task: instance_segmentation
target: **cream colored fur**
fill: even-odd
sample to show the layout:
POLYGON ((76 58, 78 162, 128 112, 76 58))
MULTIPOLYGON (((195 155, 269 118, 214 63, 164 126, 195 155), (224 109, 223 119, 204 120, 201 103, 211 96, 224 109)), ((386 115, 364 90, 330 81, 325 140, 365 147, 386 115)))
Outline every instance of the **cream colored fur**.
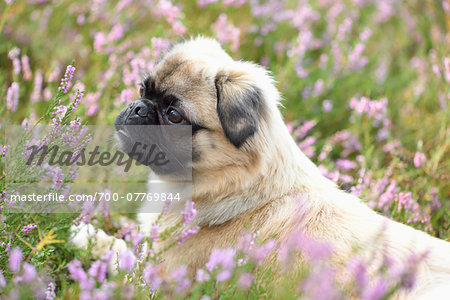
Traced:
MULTIPOLYGON (((259 230, 262 238, 274 236, 280 244, 292 233, 300 231, 330 243, 335 250, 334 259, 336 265, 345 262, 356 246, 368 255, 373 252, 393 258, 397 264, 405 264, 410 254, 430 251, 420 266, 416 288, 407 294, 397 294, 396 298, 419 299, 444 299, 450 295, 450 243, 446 242, 377 214, 358 198, 342 191, 332 182, 324 177, 313 163, 303 154, 290 135, 278 109, 281 98, 268 71, 252 63, 233 61, 213 39, 197 38, 175 46, 159 65, 163 65, 173 57, 178 57, 195 62, 195 72, 201 71, 206 80, 213 80, 217 72, 239 74, 239 85, 254 84, 262 90, 266 119, 260 119, 258 132, 239 149, 227 142, 221 131, 217 117, 210 119, 211 114, 216 114, 214 103, 207 105, 207 95, 201 105, 187 101, 183 104, 192 112, 192 117, 202 121, 206 119, 216 132, 198 134, 192 143, 204 150, 201 161, 193 166, 193 199, 198 213, 193 223, 202 227, 200 231, 181 245, 173 248, 164 255, 164 264, 169 269, 181 263, 187 263, 192 271, 205 264, 213 247, 232 247, 244 227, 250 230, 259 230), (213 140, 216 146, 214 151, 208 151, 207 143, 213 140)), ((148 232, 156 216, 143 213, 138 216, 144 232, 148 232)), ((179 214, 170 214, 162 218, 163 225, 175 224, 179 219, 179 214)), ((213 93, 208 89, 207 94, 213 93)))

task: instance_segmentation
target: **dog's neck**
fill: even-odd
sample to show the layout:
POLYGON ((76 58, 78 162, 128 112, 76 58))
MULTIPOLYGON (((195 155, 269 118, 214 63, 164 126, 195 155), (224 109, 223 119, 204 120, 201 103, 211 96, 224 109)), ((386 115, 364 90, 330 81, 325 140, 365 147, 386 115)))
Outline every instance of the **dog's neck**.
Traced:
POLYGON ((271 122, 270 128, 260 128, 262 134, 268 138, 267 143, 257 145, 256 149, 263 149, 255 157, 251 165, 237 165, 224 168, 208 175, 202 174, 194 176, 193 186, 193 200, 196 204, 197 214, 196 223, 201 226, 215 226, 226 222, 243 213, 247 213, 257 209, 270 202, 285 197, 295 199, 297 195, 311 192, 325 186, 335 186, 332 182, 322 176, 318 169, 300 150, 290 135, 280 115, 271 122))

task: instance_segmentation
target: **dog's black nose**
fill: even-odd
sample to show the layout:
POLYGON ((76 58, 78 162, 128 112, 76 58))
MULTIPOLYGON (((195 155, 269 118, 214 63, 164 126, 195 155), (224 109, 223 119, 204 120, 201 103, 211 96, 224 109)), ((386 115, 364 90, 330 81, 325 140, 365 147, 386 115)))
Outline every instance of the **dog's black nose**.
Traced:
POLYGON ((136 115, 142 118, 146 118, 148 115, 148 107, 143 101, 139 100, 135 102, 132 109, 134 109, 133 110, 132 114, 136 115))

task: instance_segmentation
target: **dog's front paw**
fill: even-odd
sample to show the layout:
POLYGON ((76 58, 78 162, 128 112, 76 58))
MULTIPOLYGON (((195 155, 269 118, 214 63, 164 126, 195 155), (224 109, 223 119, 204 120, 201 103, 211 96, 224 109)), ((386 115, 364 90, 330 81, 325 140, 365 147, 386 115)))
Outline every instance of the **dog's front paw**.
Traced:
POLYGON ((124 240, 116 238, 107 234, 102 229, 96 229, 90 224, 81 224, 79 225, 73 225, 70 229, 70 233, 69 242, 79 249, 88 249, 89 245, 92 245, 91 251, 93 258, 98 259, 104 256, 109 250, 113 250, 113 259, 111 259, 108 268, 108 272, 113 275, 117 269, 117 263, 116 259, 119 254, 127 250, 127 246, 124 240))

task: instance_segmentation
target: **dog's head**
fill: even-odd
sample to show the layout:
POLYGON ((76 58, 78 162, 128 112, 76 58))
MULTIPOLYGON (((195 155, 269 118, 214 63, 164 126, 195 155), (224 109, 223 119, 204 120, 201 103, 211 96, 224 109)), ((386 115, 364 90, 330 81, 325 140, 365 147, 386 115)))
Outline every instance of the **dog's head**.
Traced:
MULTIPOLYGON (((233 60, 214 39, 197 38, 174 46, 155 67, 152 73, 143 80, 140 90, 140 98, 123 109, 117 117, 115 123, 118 133, 119 144, 123 150, 129 153, 133 142, 145 140, 164 144, 164 148, 173 152, 175 160, 182 163, 186 153, 192 154, 192 167, 197 170, 205 170, 238 164, 248 164, 267 141, 267 135, 263 134, 269 123, 270 116, 278 112, 277 107, 279 95, 268 72, 263 68, 252 63, 233 60), (191 124, 192 143, 187 150, 186 145, 177 133, 169 134, 163 132, 149 136, 141 130, 130 134, 129 128, 136 125, 169 125, 163 127, 177 129, 191 124)), ((156 173, 167 174, 176 170, 176 166, 161 168, 150 165, 156 173)))

